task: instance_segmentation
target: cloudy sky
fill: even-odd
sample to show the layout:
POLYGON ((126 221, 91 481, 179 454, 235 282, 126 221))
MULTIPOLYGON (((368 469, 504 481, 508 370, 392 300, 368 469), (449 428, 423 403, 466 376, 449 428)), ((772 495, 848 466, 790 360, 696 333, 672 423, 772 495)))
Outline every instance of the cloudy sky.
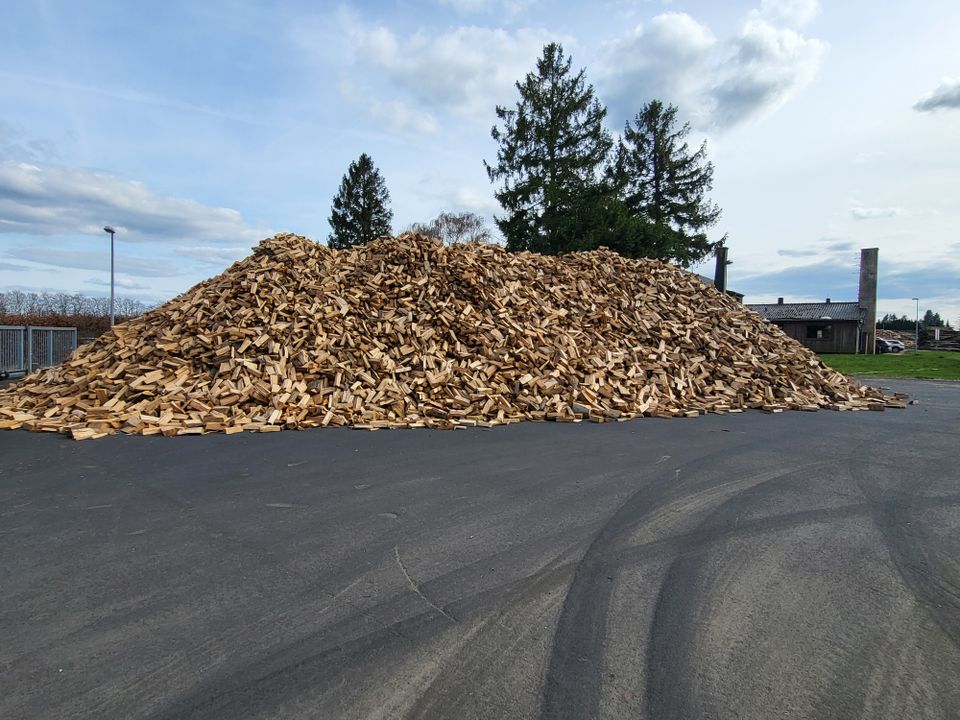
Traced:
POLYGON ((491 217, 498 209, 481 161, 496 157, 490 134, 496 104, 513 104, 518 96, 512 84, 531 69, 545 42, 560 40, 609 108, 609 127, 614 133, 652 97, 676 104, 707 147, 716 168, 713 198, 724 210, 714 236, 729 233, 731 287, 747 294, 747 301, 855 299, 860 247, 880 247, 880 311, 913 315, 913 296, 954 323, 960 318, 960 56, 955 46, 960 7, 956 0, 822 0, 689 1, 405 0, 354 3, 185 1, 151 3, 9 0, 0 36, 0 289, 51 290, 102 294, 109 285, 109 242, 102 225, 116 226, 119 292, 149 302, 161 301, 218 272, 267 234, 289 230, 324 241, 331 200, 349 163, 363 151, 373 156, 391 191, 396 231, 445 211, 469 210, 491 217))

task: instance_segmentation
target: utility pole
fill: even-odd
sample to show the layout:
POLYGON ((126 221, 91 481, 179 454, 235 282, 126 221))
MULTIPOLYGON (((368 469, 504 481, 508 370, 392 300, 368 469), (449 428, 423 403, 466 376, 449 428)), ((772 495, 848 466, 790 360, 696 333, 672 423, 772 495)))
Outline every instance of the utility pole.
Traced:
POLYGON ((110 328, 114 326, 115 320, 114 301, 115 303, 114 270, 114 240, 115 230, 110 226, 106 226, 102 229, 109 234, 111 238, 110 255, 110 328))

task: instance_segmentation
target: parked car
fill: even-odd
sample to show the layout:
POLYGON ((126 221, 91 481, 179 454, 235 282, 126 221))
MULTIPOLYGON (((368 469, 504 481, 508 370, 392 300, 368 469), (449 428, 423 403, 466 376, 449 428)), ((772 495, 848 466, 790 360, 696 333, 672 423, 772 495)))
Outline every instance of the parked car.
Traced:
POLYGON ((887 353, 891 352, 895 353, 902 352, 905 348, 904 344, 901 341, 881 338, 877 338, 875 347, 876 353, 887 353))

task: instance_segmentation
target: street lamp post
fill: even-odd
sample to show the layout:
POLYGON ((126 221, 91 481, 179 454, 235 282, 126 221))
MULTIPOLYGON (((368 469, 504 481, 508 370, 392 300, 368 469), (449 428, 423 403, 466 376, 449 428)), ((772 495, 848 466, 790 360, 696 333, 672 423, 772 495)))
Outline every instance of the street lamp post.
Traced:
POLYGON ((110 328, 114 326, 115 319, 114 304, 114 240, 115 230, 110 226, 106 226, 102 229, 109 234, 111 238, 110 261, 110 328))
POLYGON ((916 302, 915 329, 915 353, 919 352, 919 297, 910 298, 916 302))

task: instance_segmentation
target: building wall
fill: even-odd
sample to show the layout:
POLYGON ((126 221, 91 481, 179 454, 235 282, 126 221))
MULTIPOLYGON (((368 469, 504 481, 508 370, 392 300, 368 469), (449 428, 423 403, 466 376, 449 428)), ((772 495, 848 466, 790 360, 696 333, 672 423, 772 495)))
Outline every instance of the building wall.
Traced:
POLYGON ((778 321, 774 323, 783 329, 786 334, 818 353, 853 353, 857 352, 858 323, 851 321, 804 321, 800 322, 778 321))

